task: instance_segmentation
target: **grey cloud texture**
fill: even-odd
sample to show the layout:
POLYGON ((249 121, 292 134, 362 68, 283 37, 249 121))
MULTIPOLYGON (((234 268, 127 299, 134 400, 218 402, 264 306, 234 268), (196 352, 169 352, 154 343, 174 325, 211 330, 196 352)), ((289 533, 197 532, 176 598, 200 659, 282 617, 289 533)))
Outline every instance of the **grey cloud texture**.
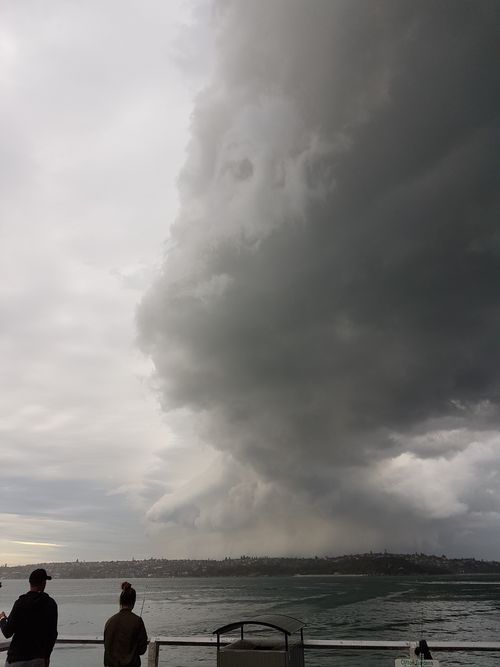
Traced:
MULTIPOLYGON (((274 0, 268 3, 220 2, 214 6, 217 54, 212 82, 197 98, 187 161, 180 178, 181 208, 170 236, 162 274, 143 299, 138 315, 141 344, 154 360, 164 410, 185 410, 200 438, 232 460, 219 493, 235 511, 229 490, 252 478, 274 489, 243 522, 264 551, 268 534, 281 531, 274 494, 294 500, 308 520, 319 517, 323 537, 310 543, 325 551, 352 546, 424 546, 455 551, 471 549, 500 556, 500 540, 492 544, 488 532, 500 522, 498 437, 500 377, 499 317, 500 253, 500 88, 500 9, 497 2, 306 2, 274 0), (268 527, 261 528, 262 515, 269 516, 268 527)), ((149 512, 151 520, 176 525, 184 507, 194 528, 210 531, 201 519, 215 504, 193 491, 192 497, 166 495, 149 512)), ((289 534, 279 544, 290 551, 308 549, 299 536, 289 534)))

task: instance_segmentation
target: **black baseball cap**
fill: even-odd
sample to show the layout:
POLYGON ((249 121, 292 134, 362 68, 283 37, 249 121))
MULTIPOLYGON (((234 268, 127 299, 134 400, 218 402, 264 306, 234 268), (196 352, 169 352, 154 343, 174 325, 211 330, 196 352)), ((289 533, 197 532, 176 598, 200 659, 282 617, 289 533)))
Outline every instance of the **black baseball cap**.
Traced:
POLYGON ((29 577, 29 584, 40 584, 47 580, 51 580, 53 578, 48 575, 45 569, 41 568, 33 570, 29 577))

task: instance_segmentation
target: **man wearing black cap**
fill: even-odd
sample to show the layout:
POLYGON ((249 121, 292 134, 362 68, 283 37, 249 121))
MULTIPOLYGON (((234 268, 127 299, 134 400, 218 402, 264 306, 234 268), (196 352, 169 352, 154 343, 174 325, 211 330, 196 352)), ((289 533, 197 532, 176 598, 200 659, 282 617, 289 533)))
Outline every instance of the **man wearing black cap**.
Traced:
POLYGON ((57 636, 57 618, 58 612, 56 603, 45 591, 46 581, 52 579, 44 568, 33 570, 29 578, 30 591, 17 599, 8 618, 4 612, 0 612, 0 628, 7 639, 13 636, 7 655, 6 666, 11 665, 18 667, 48 667, 51 655, 57 636))

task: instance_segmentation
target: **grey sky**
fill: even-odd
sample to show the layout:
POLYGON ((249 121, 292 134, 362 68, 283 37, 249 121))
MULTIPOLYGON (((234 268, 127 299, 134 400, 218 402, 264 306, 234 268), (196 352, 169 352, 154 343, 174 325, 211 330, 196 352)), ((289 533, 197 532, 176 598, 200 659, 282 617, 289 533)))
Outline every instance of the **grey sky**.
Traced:
POLYGON ((296 552, 383 548, 500 556, 498 486, 498 287, 500 283, 499 208, 499 6, 492 2, 276 2, 266 3, 231 2, 218 4, 217 66, 212 81, 197 102, 188 159, 181 178, 182 203, 161 277, 147 294, 138 315, 144 349, 153 357, 165 411, 182 411, 200 438, 221 452, 217 476, 207 489, 191 484, 182 495, 169 491, 150 509, 149 518, 185 535, 188 530, 224 545, 245 544, 245 549, 296 552), (307 527, 307 541, 295 526, 307 527))
POLYGON ((0 550, 4 561, 51 559, 138 557, 160 552, 160 547, 146 537, 143 501, 136 495, 144 474, 155 464, 155 450, 164 446, 170 434, 149 384, 151 365, 135 346, 134 309, 161 262, 163 243, 178 205, 176 179, 185 154, 193 96, 201 84, 210 56, 209 32, 188 3, 178 2, 106 2, 4 2, 0 9, 0 192, 0 314, 0 351, 2 362, 0 405, 2 501, 0 550), (40 542, 64 545, 59 548, 20 545, 16 542, 40 542))
POLYGON ((1 547, 6 561, 233 555, 244 553, 334 553, 362 549, 422 550, 500 558, 498 286, 500 282, 499 191, 499 8, 497 2, 355 2, 344 0, 188 3, 106 1, 82 3, 4 3, 0 11, 0 180, 2 392, 0 402, 2 500, 1 547), (20 542, 41 542, 59 546, 35 547, 20 542))

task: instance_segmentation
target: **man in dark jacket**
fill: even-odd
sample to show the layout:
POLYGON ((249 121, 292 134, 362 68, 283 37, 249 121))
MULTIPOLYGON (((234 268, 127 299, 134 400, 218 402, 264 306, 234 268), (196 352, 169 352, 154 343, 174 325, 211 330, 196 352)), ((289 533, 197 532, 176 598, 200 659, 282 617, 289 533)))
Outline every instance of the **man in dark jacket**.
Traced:
POLYGON ((51 655, 57 636, 57 622, 58 612, 56 602, 44 591, 47 580, 51 580, 45 569, 35 569, 29 577, 30 592, 20 596, 14 605, 8 618, 4 612, 0 612, 0 628, 7 639, 13 636, 7 655, 6 665, 13 665, 17 667, 48 667, 51 655))

